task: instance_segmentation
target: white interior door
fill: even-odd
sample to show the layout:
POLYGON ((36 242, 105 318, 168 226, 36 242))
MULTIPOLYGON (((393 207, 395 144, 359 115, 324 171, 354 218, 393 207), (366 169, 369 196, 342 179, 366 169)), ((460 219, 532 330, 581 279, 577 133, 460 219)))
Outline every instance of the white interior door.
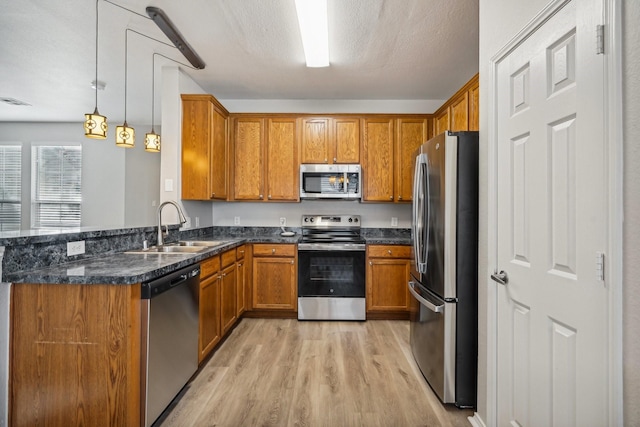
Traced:
POLYGON ((529 34, 496 64, 495 88, 497 163, 497 268, 507 273, 507 284, 497 284, 497 417, 499 426, 606 426, 608 421, 608 290, 600 274, 598 254, 606 252, 607 231, 606 187, 607 183, 604 123, 604 56, 596 52, 597 25, 601 23, 602 9, 601 0, 573 0, 562 5, 558 0, 558 10, 529 34))

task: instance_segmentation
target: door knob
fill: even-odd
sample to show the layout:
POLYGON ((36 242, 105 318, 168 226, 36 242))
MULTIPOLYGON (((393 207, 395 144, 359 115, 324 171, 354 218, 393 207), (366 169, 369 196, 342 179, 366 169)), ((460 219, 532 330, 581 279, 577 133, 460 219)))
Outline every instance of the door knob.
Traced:
POLYGON ((502 285, 507 285, 508 283, 508 276, 506 272, 502 270, 498 273, 495 273, 491 274, 491 279, 498 283, 502 285))

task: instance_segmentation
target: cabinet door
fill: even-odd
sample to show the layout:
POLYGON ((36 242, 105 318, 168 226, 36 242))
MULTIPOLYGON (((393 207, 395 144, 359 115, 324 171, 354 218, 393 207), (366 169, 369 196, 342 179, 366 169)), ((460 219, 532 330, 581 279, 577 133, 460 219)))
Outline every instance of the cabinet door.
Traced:
POLYGON ((253 257, 253 309, 297 310, 297 296, 295 259, 287 257, 280 258, 276 257, 253 257))
POLYGON ((209 200, 211 194, 210 190, 211 142, 213 128, 212 124, 213 104, 205 100, 189 100, 183 98, 182 137, 182 199, 191 200, 209 200))
POLYGON ((267 169, 266 173, 267 181, 267 199, 274 201, 295 201, 299 200, 299 163, 297 142, 296 135, 296 118, 284 118, 282 119, 268 119, 268 126, 267 149, 267 169))
POLYGON ((334 118, 333 134, 335 145, 335 154, 333 159, 333 163, 347 164, 360 162, 360 119, 356 118, 334 118))
POLYGON ((199 307, 199 363, 203 360, 219 341, 221 337, 220 316, 220 281, 217 273, 200 282, 199 307))
POLYGON ((434 125, 435 129, 434 136, 436 136, 450 129, 449 116, 449 110, 448 108, 435 117, 434 121, 434 125))
POLYGON ((366 299, 367 311, 406 311, 409 309, 410 297, 407 284, 409 279, 410 271, 410 261, 406 259, 391 259, 369 258, 367 265, 367 273, 366 277, 367 295, 366 299))
POLYGON ((259 118, 235 118, 234 139, 234 200, 260 200, 263 198, 264 178, 263 146, 264 142, 264 120, 259 118))
POLYGON ((469 131, 479 131, 479 83, 476 78, 475 84, 469 89, 469 131))
POLYGON ((213 130, 210 176, 210 199, 226 200, 228 193, 228 175, 227 171, 229 158, 228 129, 228 119, 220 112, 215 108, 212 113, 213 130))
POLYGON ((453 101, 449 108, 450 108, 451 131, 455 132, 458 131, 467 131, 469 123, 469 103, 468 92, 469 91, 465 92, 459 97, 453 101))
POLYGON ((413 155, 416 150, 427 138, 427 119, 415 118, 417 119, 405 118, 397 119, 397 133, 395 161, 396 161, 395 168, 396 177, 395 200, 399 202, 410 202, 412 198, 413 172, 412 166, 413 162, 413 155))
POLYGON ((329 124, 330 120, 326 118, 305 118, 301 120, 302 125, 301 156, 301 163, 330 163, 331 156, 329 132, 329 124))
POLYGON ((246 269, 244 260, 240 260, 236 265, 236 293, 237 301, 236 306, 238 319, 246 310, 246 295, 245 291, 246 287, 246 269))
POLYGON ((362 162, 364 178, 363 187, 363 200, 368 201, 380 201, 393 202, 393 166, 394 136, 393 119, 364 119, 363 164, 362 162))
POLYGON ((222 335, 224 335, 234 324, 237 318, 237 282, 236 267, 235 263, 222 270, 221 279, 221 321, 222 335))

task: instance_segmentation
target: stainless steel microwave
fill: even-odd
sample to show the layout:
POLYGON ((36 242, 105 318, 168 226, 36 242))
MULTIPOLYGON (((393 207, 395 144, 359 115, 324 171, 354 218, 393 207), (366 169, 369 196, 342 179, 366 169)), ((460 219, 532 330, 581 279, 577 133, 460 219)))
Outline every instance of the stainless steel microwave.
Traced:
POLYGON ((300 199, 349 199, 354 200, 361 199, 361 187, 362 181, 361 166, 358 164, 302 164, 300 167, 300 199))

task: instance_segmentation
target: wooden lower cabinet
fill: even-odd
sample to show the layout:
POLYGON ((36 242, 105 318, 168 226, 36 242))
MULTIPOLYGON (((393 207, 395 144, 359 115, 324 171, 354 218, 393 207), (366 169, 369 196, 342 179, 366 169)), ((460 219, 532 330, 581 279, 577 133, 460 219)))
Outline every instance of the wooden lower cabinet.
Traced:
POLYGON ((140 387, 141 363, 141 284, 132 285, 16 284, 12 288, 12 301, 10 339, 9 425, 14 427, 29 426, 136 426, 141 424, 140 387))
POLYGON ((221 322, 220 309, 221 305, 220 282, 220 257, 217 255, 201 263, 201 274, 199 292, 199 356, 198 363, 202 362, 221 339, 221 322))
POLYGON ((237 258, 236 267, 236 292, 237 302, 236 306, 238 319, 247 310, 247 294, 246 290, 247 284, 247 276, 248 278, 245 255, 246 247, 247 246, 243 245, 236 249, 237 258))
POLYGON ((253 252, 252 274, 253 278, 252 289, 252 308, 256 309, 297 311, 297 255, 296 244, 254 244, 253 252))
POLYGON ((408 316, 410 302, 410 294, 407 286, 410 275, 410 246, 394 245, 370 245, 367 249, 366 294, 367 317, 384 318, 386 313, 392 318, 408 316))
POLYGON ((222 335, 225 335, 235 323, 237 319, 237 272, 234 258, 233 264, 222 270, 221 277, 221 319, 222 335))

